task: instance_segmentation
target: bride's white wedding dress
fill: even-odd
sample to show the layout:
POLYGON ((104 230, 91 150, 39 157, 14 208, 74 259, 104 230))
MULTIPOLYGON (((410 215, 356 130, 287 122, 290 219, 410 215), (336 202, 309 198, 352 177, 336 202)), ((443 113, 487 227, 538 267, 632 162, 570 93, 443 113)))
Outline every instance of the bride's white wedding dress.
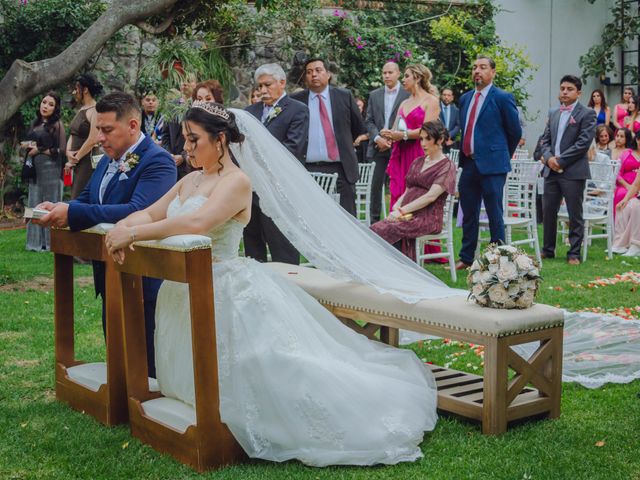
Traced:
MULTIPOLYGON (((208 233, 212 244, 221 418, 249 456, 273 461, 296 459, 313 466, 393 464, 422 457, 419 446, 425 432, 433 429, 436 422, 436 385, 430 370, 410 350, 401 350, 371 341, 347 328, 316 301, 302 290, 254 260, 238 257, 238 250, 244 225, 233 219, 208 233)), ((165 281, 158 294, 156 314, 156 361, 158 381, 162 394, 195 406, 189 308, 187 284, 165 281)), ((192 196, 183 202, 177 196, 166 211, 168 218, 197 210, 207 200, 204 196, 192 196)))

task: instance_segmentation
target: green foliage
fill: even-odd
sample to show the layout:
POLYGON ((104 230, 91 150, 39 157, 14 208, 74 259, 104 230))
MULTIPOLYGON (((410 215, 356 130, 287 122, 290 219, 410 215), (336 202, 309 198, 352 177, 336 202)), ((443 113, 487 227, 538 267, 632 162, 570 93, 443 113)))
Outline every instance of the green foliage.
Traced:
POLYGON ((0 0, 0 8, 3 20, 0 24, 0 77, 5 73, 15 59, 22 59, 29 62, 52 57, 60 53, 89 27, 105 10, 105 2, 98 0, 90 0, 79 2, 70 2, 66 0, 45 0, 31 1, 24 5, 16 0, 0 0))
MULTIPOLYGON (((614 16, 613 20, 604 26, 601 37, 601 43, 593 46, 578 60, 583 72, 583 79, 594 77, 604 80, 608 75, 616 69, 616 57, 621 49, 631 49, 630 45, 634 45, 640 37, 640 18, 634 10, 638 5, 633 2, 616 0, 615 5, 611 10, 614 16)), ((625 84, 636 84, 640 82, 640 77, 637 66, 626 65, 623 72, 623 77, 620 81, 625 84)), ((595 0, 589 0, 590 3, 595 3, 595 0)))
MULTIPOLYGON (((535 67, 520 48, 502 45, 496 37, 493 16, 496 10, 490 0, 481 0, 472 4, 451 6, 447 1, 416 5, 410 2, 385 2, 383 9, 357 9, 357 2, 341 2, 344 8, 320 11, 321 2, 317 0, 302 0, 298 2, 275 0, 270 7, 254 15, 237 19, 248 23, 237 31, 248 32, 252 49, 261 46, 278 48, 291 58, 299 51, 307 55, 327 58, 340 83, 349 87, 359 96, 366 97, 369 91, 381 85, 380 70, 385 61, 396 61, 402 68, 409 63, 422 63, 430 67, 434 76, 434 84, 441 88, 447 86, 459 94, 471 87, 470 65, 477 54, 481 52, 494 56, 498 65, 498 76, 496 82, 499 86, 514 93, 519 104, 523 105, 528 96, 526 86, 535 67)), ((303 73, 294 66, 293 78, 301 83, 303 73)))

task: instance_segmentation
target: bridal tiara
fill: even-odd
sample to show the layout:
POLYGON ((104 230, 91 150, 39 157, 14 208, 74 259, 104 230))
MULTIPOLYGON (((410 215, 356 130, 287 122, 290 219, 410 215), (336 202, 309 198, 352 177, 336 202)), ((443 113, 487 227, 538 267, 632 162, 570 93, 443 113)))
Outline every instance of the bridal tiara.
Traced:
POLYGON ((212 115, 220 117, 225 120, 229 120, 230 116, 229 112, 225 109, 212 102, 197 100, 192 103, 191 108, 196 108, 201 109, 212 115))

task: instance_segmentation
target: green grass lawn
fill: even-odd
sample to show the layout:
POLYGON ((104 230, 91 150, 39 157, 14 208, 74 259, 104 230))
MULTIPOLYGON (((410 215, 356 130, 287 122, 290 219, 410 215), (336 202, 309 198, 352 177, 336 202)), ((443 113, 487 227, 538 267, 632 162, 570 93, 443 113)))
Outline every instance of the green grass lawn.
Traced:
MULTIPOLYGON (((196 478, 236 479, 550 479, 640 479, 640 381, 625 385, 608 385, 595 391, 565 383, 562 400, 562 416, 558 420, 532 421, 513 426, 501 437, 482 436, 478 425, 449 417, 441 417, 435 430, 425 436, 422 447, 425 457, 415 463, 373 468, 335 467, 320 469, 306 467, 296 462, 279 464, 257 461, 200 475, 132 438, 127 427, 108 428, 56 401, 54 389, 53 313, 53 291, 41 277, 51 277, 53 263, 51 254, 24 252, 25 230, 0 232, 0 479, 161 479, 196 478)), ((596 242, 591 249, 588 263, 575 267, 568 266, 561 259, 545 260, 543 271, 544 280, 538 301, 573 310, 588 308, 614 309, 638 306, 637 284, 621 281, 608 286, 589 287, 589 282, 597 278, 614 278, 616 274, 639 270, 640 261, 617 258, 605 260, 604 244, 596 242)), ((96 360, 104 356, 99 303, 94 297, 92 285, 84 283, 76 290, 77 342, 78 358, 96 360)), ((468 346, 432 341, 413 346, 420 357, 439 364, 451 363, 452 367, 472 371, 481 371, 481 358, 468 346)), ((428 269, 450 285, 449 274, 441 266, 433 265, 428 269)), ((90 276, 90 267, 81 266, 76 269, 77 276, 90 276)), ((460 278, 455 286, 466 288, 466 279, 460 278)))

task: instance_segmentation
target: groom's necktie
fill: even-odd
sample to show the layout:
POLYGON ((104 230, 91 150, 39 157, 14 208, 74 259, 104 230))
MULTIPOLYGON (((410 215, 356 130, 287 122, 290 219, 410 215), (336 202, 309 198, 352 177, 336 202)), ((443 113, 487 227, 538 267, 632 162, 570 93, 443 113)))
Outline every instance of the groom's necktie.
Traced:
POLYGON ((102 204, 104 194, 109 183, 118 170, 119 162, 115 160, 111 160, 109 164, 106 172, 104 176, 100 185, 99 194, 99 200, 102 204))
POLYGON ((321 95, 316 96, 319 102, 319 110, 321 123, 323 130, 326 143, 327 151, 330 160, 335 161, 338 159, 339 154, 332 125, 328 116, 328 112, 321 95))

